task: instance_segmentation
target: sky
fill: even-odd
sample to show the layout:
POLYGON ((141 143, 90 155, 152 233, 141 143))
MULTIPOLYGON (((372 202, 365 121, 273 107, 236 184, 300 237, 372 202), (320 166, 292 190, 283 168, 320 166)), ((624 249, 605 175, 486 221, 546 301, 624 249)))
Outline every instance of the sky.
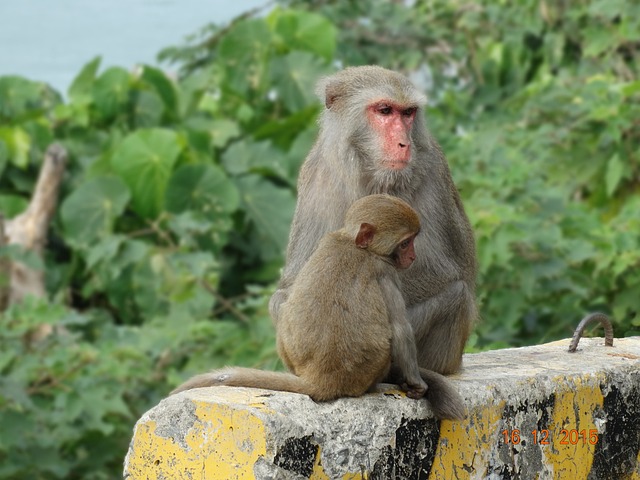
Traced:
POLYGON ((98 55, 102 55, 102 69, 114 65, 130 68, 139 63, 157 64, 155 60, 158 53, 165 47, 183 44, 185 37, 210 23, 225 23, 245 11, 266 4, 266 0, 235 0, 231 1, 201 0, 0 0, 0 75, 21 75, 33 80, 44 81, 50 84, 57 90, 64 94, 82 66, 98 55))

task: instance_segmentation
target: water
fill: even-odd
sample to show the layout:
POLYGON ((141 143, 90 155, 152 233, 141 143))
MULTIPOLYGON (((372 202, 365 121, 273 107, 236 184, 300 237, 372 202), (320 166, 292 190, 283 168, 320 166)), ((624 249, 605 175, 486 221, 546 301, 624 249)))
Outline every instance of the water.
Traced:
POLYGON ((101 69, 111 66, 120 66, 129 69, 139 63, 157 65, 156 56, 165 47, 182 44, 185 37, 210 23, 221 24, 248 10, 265 4, 267 0, 238 0, 228 1, 206 0, 0 0, 0 75, 20 75, 33 80, 45 81, 62 93, 66 93, 68 87, 83 65, 98 55, 102 56, 101 69))

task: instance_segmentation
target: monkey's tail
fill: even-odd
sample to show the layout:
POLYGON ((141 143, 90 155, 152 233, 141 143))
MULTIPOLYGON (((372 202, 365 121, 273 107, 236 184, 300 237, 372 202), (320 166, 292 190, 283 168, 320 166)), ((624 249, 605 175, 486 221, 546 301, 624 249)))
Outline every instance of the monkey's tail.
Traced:
POLYGON ((433 371, 420 368, 420 373, 422 378, 428 386, 425 397, 430 403, 435 416, 440 419, 452 419, 456 420, 465 419, 467 412, 463 400, 459 393, 455 390, 451 382, 442 375, 433 371))
POLYGON ((172 391, 170 395, 195 388, 214 386, 227 386, 259 388, 305 394, 310 395, 313 399, 316 390, 307 382, 303 379, 291 373, 263 371, 262 370, 239 367, 226 367, 221 369, 202 374, 196 375, 185 382, 172 391))

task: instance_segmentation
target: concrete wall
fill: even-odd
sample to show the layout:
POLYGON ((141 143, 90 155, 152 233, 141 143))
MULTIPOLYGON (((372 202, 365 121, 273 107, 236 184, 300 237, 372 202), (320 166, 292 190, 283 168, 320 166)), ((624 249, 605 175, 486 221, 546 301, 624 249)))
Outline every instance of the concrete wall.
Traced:
POLYGON ((640 479, 640 337, 616 339, 613 347, 605 347, 603 338, 583 339, 576 354, 567 353, 568 340, 538 346, 465 355, 462 373, 450 377, 468 404, 469 418, 458 422, 434 420, 428 402, 408 399, 400 391, 388 389, 359 398, 316 404, 306 396, 262 390, 222 387, 192 390, 163 400, 138 421, 125 463, 125 478, 132 480, 151 479, 384 479, 395 478, 418 479, 640 479))

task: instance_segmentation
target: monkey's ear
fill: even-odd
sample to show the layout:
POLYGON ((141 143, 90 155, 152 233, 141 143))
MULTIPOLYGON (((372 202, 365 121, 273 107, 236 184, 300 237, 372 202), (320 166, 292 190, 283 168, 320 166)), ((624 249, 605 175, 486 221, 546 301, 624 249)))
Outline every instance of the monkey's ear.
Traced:
POLYGON ((356 236, 355 242, 357 247, 364 249, 368 248, 372 241, 375 233, 375 228, 373 225, 366 223, 362 223, 359 230, 358 234, 356 236))
POLYGON ((338 74, 331 76, 322 78, 316 85, 315 93, 324 104, 327 109, 331 109, 334 104, 337 101, 346 94, 346 83, 340 78, 335 78, 338 74))
POLYGON ((338 98, 343 95, 343 86, 342 82, 333 81, 326 84, 325 89, 324 96, 325 108, 330 109, 338 98))

